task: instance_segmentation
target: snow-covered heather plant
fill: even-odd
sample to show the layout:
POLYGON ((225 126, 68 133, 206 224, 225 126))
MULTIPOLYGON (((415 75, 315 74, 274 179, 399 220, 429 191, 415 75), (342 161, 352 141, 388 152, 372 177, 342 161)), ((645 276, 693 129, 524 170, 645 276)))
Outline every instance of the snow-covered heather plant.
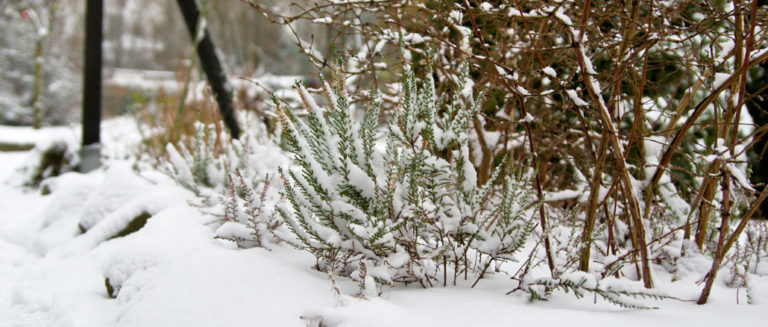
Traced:
MULTIPOLYGON (((768 223, 764 221, 751 221, 743 236, 739 240, 735 242, 731 254, 727 259, 728 273, 722 278, 725 282, 726 286, 739 289, 745 289, 745 295, 747 303, 752 304, 757 304, 755 295, 755 291, 750 283, 751 275, 764 275, 759 268, 761 264, 761 258, 766 256, 766 249, 768 242, 768 223)), ((739 300, 739 296, 737 292, 737 304, 739 300)))
POLYGON ((167 144, 166 149, 168 156, 168 165, 169 171, 178 184, 198 194, 201 192, 200 187, 214 188, 218 186, 224 186, 230 164, 242 157, 241 147, 232 142, 232 147, 218 155, 215 148, 218 138, 224 138, 222 145, 230 141, 224 133, 217 133, 215 126, 208 125, 195 121, 195 133, 193 137, 193 147, 190 152, 182 141, 177 144, 167 144))
POLYGON ((223 194, 227 192, 228 180, 236 175, 236 171, 240 172, 246 180, 263 180, 277 165, 286 159, 269 137, 262 123, 246 119, 248 127, 246 132, 238 139, 232 139, 224 128, 211 124, 205 124, 198 121, 194 122, 195 131, 190 140, 183 139, 175 144, 166 144, 167 158, 164 162, 166 171, 181 185, 199 195, 212 191, 216 193, 223 194))
MULTIPOLYGON (((401 102, 386 130, 386 144, 384 152, 377 149, 380 98, 373 92, 362 120, 355 120, 345 91, 342 73, 337 71, 330 84, 323 79, 322 90, 329 108, 321 108, 300 82, 296 85, 307 113, 306 121, 278 105, 278 111, 290 151, 294 154, 298 167, 280 169, 285 195, 291 204, 277 207, 279 212, 300 243, 295 245, 317 256, 317 269, 357 278, 370 291, 370 284, 417 283, 425 287, 456 281, 460 277, 481 277, 491 262, 512 259, 532 230, 533 223, 527 219, 532 198, 527 175, 504 174, 508 166, 500 165, 489 182, 478 187, 475 169, 469 159, 468 135, 470 119, 476 114, 478 103, 470 93, 454 94, 448 103, 445 95, 437 96, 430 72, 420 83, 406 65, 401 102)), ((459 81, 466 82, 467 70, 459 81)))
MULTIPOLYGON (((747 303, 751 304, 755 304, 754 299, 754 291, 751 286, 749 280, 751 259, 754 256, 752 243, 748 241, 746 242, 738 242, 734 244, 733 255, 729 259, 730 263, 729 271, 723 277, 726 286, 739 289, 744 288, 746 292, 747 303)), ((737 302, 739 301, 738 292, 737 294, 737 302)))
POLYGON ((263 126, 259 123, 251 124, 238 139, 231 139, 224 129, 220 128, 218 133, 215 126, 196 122, 191 151, 181 142, 167 145, 168 158, 166 166, 168 172, 178 184, 192 191, 202 199, 205 210, 220 217, 221 225, 217 226, 216 235, 220 238, 233 241, 240 247, 262 246, 266 242, 277 242, 279 239, 274 232, 283 224, 274 211, 274 204, 280 201, 279 190, 269 186, 276 182, 270 180, 276 167, 286 163, 287 159, 278 146, 267 137, 263 126))
POLYGON ((270 193, 270 182, 268 178, 261 186, 261 190, 254 189, 253 183, 249 183, 237 169, 235 175, 230 177, 227 183, 228 189, 223 216, 225 222, 216 229, 216 236, 233 242, 242 248, 261 247, 268 243, 277 243, 284 237, 278 236, 278 230, 283 224, 282 220, 274 209, 274 204, 270 202, 269 196, 275 193, 270 193))
POLYGON ((529 301, 547 301, 551 296, 554 291, 572 292, 578 298, 584 297, 585 293, 593 293, 596 299, 598 297, 612 304, 629 309, 656 309, 656 307, 646 305, 629 300, 628 298, 647 298, 657 300, 661 300, 669 297, 655 291, 621 286, 620 284, 606 285, 602 285, 593 275, 579 271, 575 271, 563 274, 556 278, 546 277, 527 280, 525 278, 517 289, 529 294, 529 301))

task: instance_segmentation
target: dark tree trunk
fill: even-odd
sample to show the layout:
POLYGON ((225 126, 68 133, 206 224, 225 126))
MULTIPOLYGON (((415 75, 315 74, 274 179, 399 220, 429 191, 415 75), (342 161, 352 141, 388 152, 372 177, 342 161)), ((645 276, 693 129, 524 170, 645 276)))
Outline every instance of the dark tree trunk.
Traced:
MULTIPOLYGON (((768 83, 768 61, 754 68, 756 70, 763 70, 763 74, 754 74, 762 77, 752 79, 752 82, 747 84, 747 90, 750 95, 760 92, 758 96, 747 102, 747 107, 754 122, 758 127, 768 125, 768 89, 764 89, 768 83)), ((768 135, 762 134, 752 147, 754 158, 750 165, 752 172, 750 178, 752 183, 760 186, 755 187, 760 191, 766 191, 768 182, 768 135)), ((768 202, 763 202, 760 212, 757 216, 764 219, 768 218, 768 202)))
POLYGON ((100 154, 101 97, 102 61, 102 45, 103 31, 102 27, 103 7, 103 0, 88 0, 86 10, 86 21, 84 63, 83 100, 82 131, 82 151, 80 167, 81 171, 88 172, 98 167, 100 154))
POLYGON ((230 131, 232 138, 239 138, 240 130, 234 112, 232 101, 232 91, 228 84, 226 75, 215 52, 215 47, 206 28, 201 31, 202 37, 197 41, 198 23, 200 12, 196 0, 177 0, 178 3, 193 41, 197 46, 197 52, 200 59, 201 65, 206 75, 221 112, 224 122, 230 131))

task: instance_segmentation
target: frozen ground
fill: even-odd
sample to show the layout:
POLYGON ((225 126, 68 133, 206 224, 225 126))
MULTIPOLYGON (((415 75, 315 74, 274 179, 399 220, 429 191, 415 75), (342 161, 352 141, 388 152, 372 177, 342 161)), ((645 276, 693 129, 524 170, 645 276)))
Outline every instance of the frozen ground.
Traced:
MULTIPOLYGON (((550 302, 529 303, 524 294, 504 295, 516 285, 501 273, 482 281, 475 290, 464 286, 427 289, 398 287, 386 289, 380 297, 366 300, 335 293, 327 275, 310 269, 315 260, 309 255, 284 246, 241 250, 214 238, 209 222, 213 219, 187 204, 193 196, 163 175, 152 171, 134 172, 129 155, 117 155, 106 163, 107 168, 88 174, 69 173, 47 182, 53 193, 41 196, 40 190, 20 187, 17 168, 27 160, 28 152, 0 152, 0 326, 318 326, 321 320, 323 326, 490 326, 535 325, 600 326, 605 325, 636 326, 766 326, 768 322, 768 267, 762 265, 759 275, 750 275, 756 305, 746 305, 745 289, 727 288, 721 278, 716 284, 708 304, 704 306, 677 300, 637 300, 660 309, 648 311, 624 310, 588 296, 579 300, 569 294, 556 294, 550 302), (142 211, 153 214, 143 229, 124 237, 107 239, 127 219, 142 211), (113 284, 122 285, 116 298, 109 298, 105 285, 107 276, 113 284), (89 226, 88 231, 82 235, 77 227, 81 222, 89 226)), ((665 293, 683 299, 696 299, 702 287, 696 283, 709 267, 709 260, 701 258, 682 263, 684 270, 676 283, 661 267, 656 270, 657 287, 665 293)), ((336 280, 343 294, 356 294, 357 285, 338 276, 336 280)), ((11 129, 16 135, 2 135, 8 138, 41 137, 31 130, 11 129)), ((123 146, 111 140, 106 153, 127 153, 123 146)))

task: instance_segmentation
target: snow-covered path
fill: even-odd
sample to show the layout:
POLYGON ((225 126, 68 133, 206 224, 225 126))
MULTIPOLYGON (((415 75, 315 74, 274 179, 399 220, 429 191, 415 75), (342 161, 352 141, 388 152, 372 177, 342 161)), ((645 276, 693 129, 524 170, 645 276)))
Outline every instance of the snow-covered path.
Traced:
MULTIPOLYGON (((209 226, 210 218, 183 202, 158 200, 159 194, 184 198, 184 190, 174 186, 157 173, 137 176, 124 163, 111 162, 108 169, 85 175, 72 172, 54 180, 54 193, 46 195, 18 186, 15 169, 27 159, 27 152, 0 152, 0 247, 0 326, 304 326, 323 321, 323 326, 466 326, 553 325, 586 326, 617 324, 624 326, 674 325, 679 326, 720 326, 725 322, 741 326, 765 326, 768 320, 768 277, 753 277, 752 282, 758 305, 744 305, 744 290, 740 294, 741 304, 736 304, 737 290, 718 283, 707 306, 672 300, 659 302, 642 300, 661 309, 650 311, 628 311, 591 298, 576 300, 571 294, 556 294, 551 302, 531 304, 522 294, 504 295, 515 284, 500 274, 483 281, 475 290, 463 287, 425 289, 397 287, 385 290, 381 297, 368 300, 336 295, 327 276, 310 268, 315 260, 309 255, 284 246, 241 250, 215 239, 209 226), (107 230, 110 219, 118 221, 116 212, 124 211, 147 194, 157 201, 158 210, 140 232, 106 241, 99 239, 96 230, 107 230), (87 233, 79 235, 76 224, 85 215, 83 211, 104 213, 94 218, 95 226, 87 233), (115 300, 107 295, 105 281, 107 277, 121 288, 115 300), (93 193, 99 195, 101 211, 94 209, 93 193)), ((701 290, 693 281, 701 277, 691 272, 685 281, 661 284, 665 292, 681 298, 694 299, 701 290)), ((343 294, 355 294, 357 285, 344 278, 336 277, 343 294)), ((668 277, 658 270, 659 282, 668 277)))
POLYGON ((34 232, 36 226, 34 221, 40 214, 45 205, 45 200, 36 192, 21 192, 18 187, 11 185, 10 181, 14 175, 14 169, 23 163, 28 154, 24 152, 0 152, 0 189, 0 235, 0 242, 2 242, 2 253, 4 260, 8 255, 26 257, 32 254, 28 251, 29 246, 27 237, 34 232))
POLYGON ((0 217, 0 321, 2 326, 36 326, 71 325, 67 315, 77 314, 77 307, 90 302, 83 287, 81 273, 87 270, 80 259, 58 259, 46 258, 38 237, 43 229, 43 213, 50 203, 50 198, 41 196, 37 190, 25 190, 19 186, 15 169, 24 163, 29 154, 25 152, 0 152, 0 217))
MULTIPOLYGON (((0 152, 0 210, 0 326, 230 326, 248 324, 268 326, 302 326, 301 312, 312 305, 331 305, 335 302, 326 275, 307 269, 313 258, 284 248, 271 250, 257 249, 237 251, 223 246, 215 239, 206 224, 209 219, 187 205, 169 205, 156 214, 139 233, 93 245, 91 234, 76 235, 78 219, 82 217, 83 195, 100 188, 130 184, 124 172, 114 173, 118 168, 86 175, 70 173, 59 178, 54 194, 43 196, 36 190, 26 189, 18 185, 17 167, 23 164, 29 154, 25 152, 0 152), (123 285, 118 297, 114 300, 108 296, 105 285, 106 275, 123 285)), ((160 185, 153 185, 162 191, 184 194, 184 190, 160 185)), ((138 191, 122 188, 123 193, 138 191)), ((141 197, 135 193, 125 197, 141 197)))

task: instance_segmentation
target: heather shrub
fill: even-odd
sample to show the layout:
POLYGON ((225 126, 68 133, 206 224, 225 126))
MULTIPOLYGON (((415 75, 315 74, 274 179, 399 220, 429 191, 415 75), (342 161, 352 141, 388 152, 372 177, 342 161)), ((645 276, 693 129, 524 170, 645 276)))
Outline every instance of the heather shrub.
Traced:
MULTIPOLYGON (((528 218, 533 204, 528 174, 510 174, 504 159, 499 163, 491 180, 478 186, 476 171, 470 159, 468 143, 469 122, 477 112, 478 100, 469 92, 450 95, 437 95, 430 73, 419 82, 411 69, 405 68, 400 105, 384 130, 378 128, 380 99, 374 91, 361 120, 355 119, 345 88, 343 75, 338 69, 331 81, 321 81, 327 109, 319 106, 301 82, 296 85, 306 111, 306 119, 301 119, 293 111, 277 106, 290 153, 294 155, 297 167, 283 167, 280 171, 288 204, 279 206, 278 211, 297 240, 294 245, 316 255, 318 270, 330 271, 357 279, 369 294, 374 284, 417 283, 425 287, 438 284, 456 283, 457 279, 480 278, 492 262, 511 260, 532 230, 533 224, 528 218)), ((466 83, 466 71, 457 82, 466 83)))
POLYGON ((198 204, 207 212, 219 218, 214 226, 218 238, 229 240, 244 248, 261 246, 268 242, 278 242, 281 238, 274 233, 283 224, 274 211, 274 206, 280 199, 278 191, 269 185, 276 181, 273 173, 279 165, 284 165, 288 160, 266 131, 262 123, 246 119, 248 127, 239 139, 231 139, 225 130, 214 125, 195 122, 195 132, 190 140, 182 140, 175 145, 169 143, 166 147, 168 157, 164 162, 167 172, 180 185, 194 192, 203 203, 198 204), (190 149, 184 144, 192 144, 190 149))

